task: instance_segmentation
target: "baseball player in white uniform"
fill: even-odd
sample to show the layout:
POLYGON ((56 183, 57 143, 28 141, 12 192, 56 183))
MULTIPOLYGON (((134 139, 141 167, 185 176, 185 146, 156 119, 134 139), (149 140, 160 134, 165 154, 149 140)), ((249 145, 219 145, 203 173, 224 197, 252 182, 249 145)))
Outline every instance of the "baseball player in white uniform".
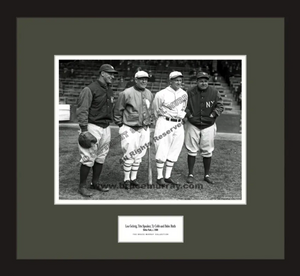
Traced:
POLYGON ((153 139, 156 151, 157 180, 156 183, 163 186, 167 183, 178 185, 171 177, 172 170, 175 162, 177 161, 184 142, 184 134, 183 119, 186 113, 185 111, 187 104, 188 97, 186 92, 181 88, 183 77, 182 73, 177 71, 172 71, 169 76, 170 85, 164 89, 156 93, 153 102, 153 110, 156 121, 156 124, 153 139), (163 171, 165 164, 165 177, 163 177, 163 171))
POLYGON ((144 71, 138 71, 135 75, 135 85, 124 90, 119 96, 114 109, 114 121, 119 127, 119 133, 121 137, 121 147, 124 154, 122 158, 124 173, 124 188, 129 189, 131 185, 134 186, 139 186, 137 179, 138 170, 143 156, 145 155, 149 145, 150 139, 151 109, 150 109, 153 98, 151 91, 146 88, 149 77, 148 73, 144 71))

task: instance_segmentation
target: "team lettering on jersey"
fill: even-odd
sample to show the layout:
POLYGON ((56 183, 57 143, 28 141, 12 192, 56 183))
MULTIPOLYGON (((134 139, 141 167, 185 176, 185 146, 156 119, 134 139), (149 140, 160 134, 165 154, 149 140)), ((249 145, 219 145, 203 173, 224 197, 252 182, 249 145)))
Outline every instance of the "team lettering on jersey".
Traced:
POLYGON ((214 103, 216 101, 209 101, 207 102, 206 103, 206 108, 211 108, 211 107, 214 103))

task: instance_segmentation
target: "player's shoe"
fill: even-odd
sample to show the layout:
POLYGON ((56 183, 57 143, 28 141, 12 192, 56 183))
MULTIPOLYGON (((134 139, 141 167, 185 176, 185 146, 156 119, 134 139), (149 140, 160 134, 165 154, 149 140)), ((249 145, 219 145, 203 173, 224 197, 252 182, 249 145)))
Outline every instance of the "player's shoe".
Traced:
POLYGON ((130 184, 135 187, 139 187, 140 185, 140 183, 136 180, 138 179, 133 179, 135 180, 130 180, 130 184))
POLYGON ((91 197, 93 195, 87 188, 83 187, 79 187, 78 191, 82 196, 87 197, 91 197))
POLYGON ((165 186, 167 184, 165 183, 163 178, 160 179, 157 179, 156 183, 161 186, 165 186))
POLYGON ((108 192, 109 190, 109 188, 107 187, 101 187, 103 186, 99 184, 93 185, 95 184, 91 183, 90 186, 91 189, 95 189, 100 191, 103 192, 108 192))
POLYGON ((204 178, 204 182, 205 181, 210 184, 214 184, 214 181, 211 180, 209 176, 210 175, 206 175, 204 178))
POLYGON ((194 180, 194 176, 191 174, 189 174, 186 182, 189 183, 193 183, 194 180))
POLYGON ((130 184, 131 184, 129 180, 127 180, 123 182, 123 186, 126 190, 130 189, 130 184))
POLYGON ((176 185, 180 185, 176 182, 170 177, 171 178, 165 178, 164 181, 169 184, 176 185))

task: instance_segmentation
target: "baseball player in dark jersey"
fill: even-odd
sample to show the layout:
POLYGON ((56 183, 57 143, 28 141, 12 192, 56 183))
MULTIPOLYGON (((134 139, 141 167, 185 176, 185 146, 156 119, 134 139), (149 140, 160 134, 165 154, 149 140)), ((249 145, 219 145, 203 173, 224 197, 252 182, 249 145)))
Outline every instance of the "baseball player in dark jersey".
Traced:
POLYGON ((191 88, 187 91, 188 95, 188 101, 186 111, 186 116, 188 119, 186 123, 185 134, 185 146, 188 152, 188 156, 187 158, 189 174, 187 180, 188 183, 193 183, 194 176, 193 171, 198 150, 203 158, 204 174, 204 180, 210 184, 214 183, 210 177, 210 168, 213 150, 214 150, 214 141, 217 129, 215 122, 216 118, 221 115, 224 109, 222 99, 218 91, 213 87, 209 86, 208 82, 210 77, 206 72, 199 72, 197 76, 197 85, 191 88))
POLYGON ((98 182, 104 162, 109 150, 109 145, 111 137, 110 124, 112 122, 113 92, 110 86, 114 78, 114 74, 118 72, 109 64, 103 64, 100 68, 99 72, 100 74, 99 78, 83 89, 80 94, 78 100, 78 104, 76 112, 81 132, 89 132, 96 137, 97 141, 95 145, 88 149, 84 148, 78 143, 79 150, 81 157, 81 159, 79 192, 82 196, 89 197, 93 195, 86 187, 86 181, 91 167, 93 170, 92 182, 89 188, 100 190, 98 191, 106 192, 110 189, 102 187, 98 182))

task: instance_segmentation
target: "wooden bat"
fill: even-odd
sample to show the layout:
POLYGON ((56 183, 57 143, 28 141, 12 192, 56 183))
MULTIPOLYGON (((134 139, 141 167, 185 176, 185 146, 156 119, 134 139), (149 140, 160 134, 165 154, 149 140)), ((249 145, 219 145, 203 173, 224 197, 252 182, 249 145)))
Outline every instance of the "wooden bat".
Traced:
POLYGON ((149 128, 149 137, 150 135, 148 150, 148 184, 150 185, 154 184, 152 182, 152 173, 151 158, 151 145, 150 147, 151 141, 151 131, 149 128))

